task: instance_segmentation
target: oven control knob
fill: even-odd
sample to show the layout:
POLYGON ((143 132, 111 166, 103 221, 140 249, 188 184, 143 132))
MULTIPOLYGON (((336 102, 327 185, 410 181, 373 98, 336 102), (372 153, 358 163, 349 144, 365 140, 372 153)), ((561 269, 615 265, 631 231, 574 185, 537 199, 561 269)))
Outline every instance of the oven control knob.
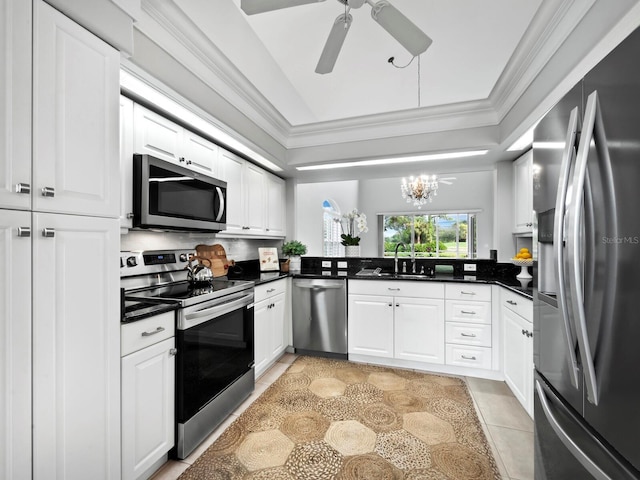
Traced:
POLYGON ((188 257, 187 254, 183 253, 179 255, 179 260, 182 262, 186 262, 188 261, 188 257))
POLYGON ((137 262, 136 257, 132 256, 131 256, 127 258, 126 262, 128 267, 133 267, 137 266, 137 262))

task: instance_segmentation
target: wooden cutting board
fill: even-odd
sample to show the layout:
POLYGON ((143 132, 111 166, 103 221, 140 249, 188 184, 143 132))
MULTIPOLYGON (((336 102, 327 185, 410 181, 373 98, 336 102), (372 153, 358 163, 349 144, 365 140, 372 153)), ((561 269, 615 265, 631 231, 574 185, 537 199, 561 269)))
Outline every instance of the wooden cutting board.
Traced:
POLYGON ((209 245, 200 244, 195 247, 196 252, 198 257, 207 258, 211 263, 211 268, 213 276, 216 277, 226 276, 230 265, 233 265, 233 262, 228 260, 226 256, 226 252, 223 246, 219 244, 209 245))

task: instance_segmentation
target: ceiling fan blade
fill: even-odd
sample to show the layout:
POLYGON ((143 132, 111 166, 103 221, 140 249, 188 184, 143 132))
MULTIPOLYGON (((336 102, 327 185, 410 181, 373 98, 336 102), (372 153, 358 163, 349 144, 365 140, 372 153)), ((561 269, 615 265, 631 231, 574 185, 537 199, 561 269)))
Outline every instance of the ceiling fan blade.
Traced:
POLYGON ((386 0, 381 0, 373 5, 371 14, 373 19, 378 23, 406 49, 415 57, 426 51, 432 42, 430 38, 403 14, 386 0))
POLYGON ((333 69, 351 24, 352 20, 352 16, 349 14, 342 14, 335 20, 315 70, 316 73, 323 74, 330 73, 333 69))
POLYGON ((241 0, 241 8, 245 14, 250 15, 257 14, 280 9, 326 1, 324 0, 241 0))

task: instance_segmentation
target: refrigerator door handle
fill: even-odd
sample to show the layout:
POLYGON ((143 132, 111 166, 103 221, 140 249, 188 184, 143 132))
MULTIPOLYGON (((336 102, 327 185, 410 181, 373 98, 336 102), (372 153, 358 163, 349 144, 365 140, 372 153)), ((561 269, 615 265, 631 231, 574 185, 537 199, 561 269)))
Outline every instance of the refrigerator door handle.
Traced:
POLYGON ((594 463, 584 451, 576 444, 568 433, 564 430, 554 414, 552 408, 540 381, 536 379, 535 386, 543 412, 550 425, 560 440, 582 466, 598 480, 612 480, 598 465, 594 463))
POLYGON ((554 258, 556 263, 555 268, 559 311, 564 327, 563 332, 564 342, 566 347, 570 381, 575 388, 579 389, 579 369, 575 349, 576 339, 574 330, 571 325, 567 302, 564 263, 565 213, 571 167, 575 154, 575 148, 578 126, 578 106, 571 111, 562 160, 556 202, 554 218, 554 258))

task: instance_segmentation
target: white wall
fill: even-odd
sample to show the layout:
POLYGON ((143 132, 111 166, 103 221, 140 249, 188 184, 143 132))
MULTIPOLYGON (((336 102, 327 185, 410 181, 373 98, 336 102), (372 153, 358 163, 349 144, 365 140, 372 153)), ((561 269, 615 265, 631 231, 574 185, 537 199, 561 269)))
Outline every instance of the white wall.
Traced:
POLYGON ((296 188, 295 239, 307 245, 307 255, 314 256, 323 256, 323 211, 322 204, 324 200, 331 199, 339 206, 340 211, 344 213, 358 207, 358 187, 359 181, 348 181, 298 184, 296 188))
MULTIPOLYGON (((489 258, 489 249, 493 249, 495 175, 493 171, 481 171, 479 172, 456 173, 451 185, 441 184, 437 195, 431 203, 424 206, 419 210, 402 198, 400 188, 402 178, 393 178, 366 180, 360 180, 359 187, 358 208, 364 212, 367 216, 369 232, 363 235, 361 242, 361 256, 378 256, 377 215, 383 213, 436 213, 444 211, 462 211, 481 210, 477 214, 477 234, 478 258, 489 258)), ((450 175, 442 174, 442 178, 450 175)))

